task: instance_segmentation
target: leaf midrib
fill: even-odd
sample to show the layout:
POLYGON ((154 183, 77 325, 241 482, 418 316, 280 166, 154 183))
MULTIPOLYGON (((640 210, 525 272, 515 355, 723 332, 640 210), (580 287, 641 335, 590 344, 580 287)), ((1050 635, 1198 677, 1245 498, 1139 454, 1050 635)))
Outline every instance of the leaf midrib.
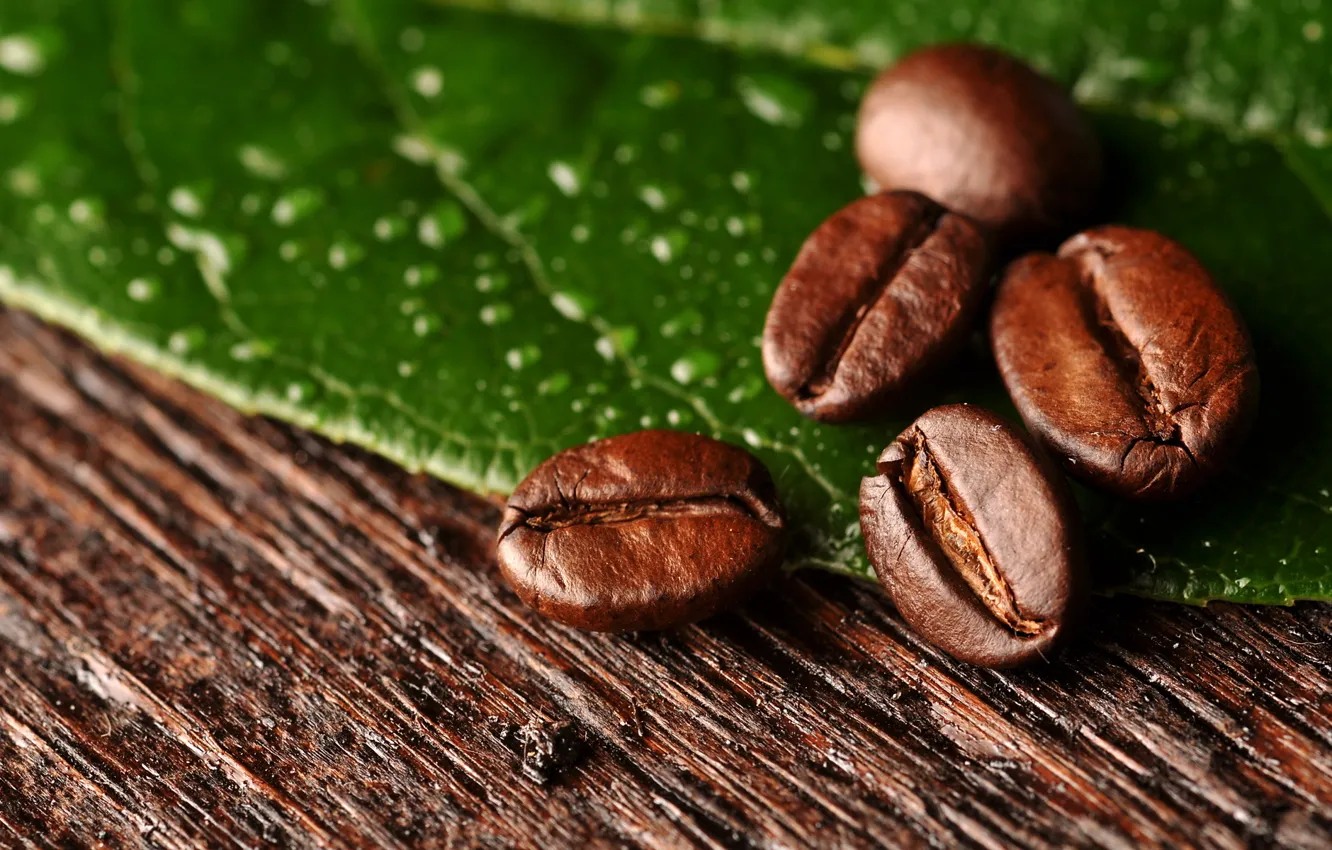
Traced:
MULTIPOLYGON (((142 346, 126 344, 134 335, 90 333, 87 324, 104 325, 108 318, 57 303, 58 299, 27 297, 21 288, 8 294, 12 302, 60 323, 83 330, 110 350, 133 350, 136 356, 161 370, 222 397, 240 409, 272 414, 309 425, 315 424, 298 408, 255 395, 214 376, 207 378, 194 367, 156 348, 149 354, 142 346)), ((439 141, 428 132, 405 95, 384 72, 361 15, 358 0, 336 0, 333 13, 347 24, 356 42, 356 54, 379 83, 382 95, 393 110, 399 130, 423 138, 439 149, 439 141)), ((549 299, 555 290, 545 274, 543 261, 520 232, 506 225, 466 181, 437 165, 433 170, 443 189, 469 209, 492 234, 519 251, 533 286, 549 299)), ((303 373, 330 392, 350 398, 373 395, 416 424, 447 441, 475 448, 487 444, 442 428, 396 394, 365 386, 352 386, 315 364, 275 351, 266 355, 277 365, 303 373)), ((123 13, 122 3, 116 3, 115 29, 110 45, 112 71, 122 98, 118 107, 119 135, 142 185, 155 194, 158 189, 147 154, 127 142, 136 123, 132 87, 126 87, 127 75, 132 73, 119 12, 123 13)), ((618 349, 615 357, 625 368, 626 376, 691 407, 713 432, 744 440, 743 430, 723 423, 701 399, 644 370, 618 349)), ((798 447, 763 439, 763 448, 789 457, 833 501, 847 501, 850 497, 818 471, 798 447)), ((200 282, 209 298, 216 302, 225 327, 243 341, 254 336, 231 302, 206 282, 200 269, 200 282)), ((454 469, 432 471, 462 486, 491 493, 496 489, 489 480, 454 469)), ((341 437, 404 460, 392 442, 373 435, 352 433, 341 437)), ((589 316, 583 323, 598 334, 611 334, 613 327, 599 316, 589 316)), ((847 571, 846 566, 812 554, 805 562, 847 571)), ((496 449, 516 450, 516 446, 499 441, 489 443, 496 449)))

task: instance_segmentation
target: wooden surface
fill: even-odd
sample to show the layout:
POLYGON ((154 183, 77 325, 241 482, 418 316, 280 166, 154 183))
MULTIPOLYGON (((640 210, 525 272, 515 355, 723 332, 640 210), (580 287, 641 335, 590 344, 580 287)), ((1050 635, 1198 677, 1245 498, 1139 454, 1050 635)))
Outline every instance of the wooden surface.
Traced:
POLYGON ((1131 600, 1098 600, 1092 637, 1051 666, 1010 674, 952 664, 914 638, 872 587, 832 576, 801 575, 774 583, 742 611, 675 633, 619 637, 573 632, 532 615, 501 585, 490 561, 495 506, 286 426, 243 416, 176 383, 106 358, 22 315, 0 313, 0 847, 823 846, 1332 847, 1332 605, 1253 609, 1218 604, 1204 610, 1131 600))

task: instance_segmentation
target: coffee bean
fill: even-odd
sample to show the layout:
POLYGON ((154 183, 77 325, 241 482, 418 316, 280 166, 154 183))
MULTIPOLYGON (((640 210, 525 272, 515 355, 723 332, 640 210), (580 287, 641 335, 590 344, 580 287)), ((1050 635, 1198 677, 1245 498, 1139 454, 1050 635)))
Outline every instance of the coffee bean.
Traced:
POLYGON ((1064 464, 1068 472, 1090 483, 1130 497, 1167 498, 1195 490, 1232 455, 1254 418, 1260 382, 1250 341, 1242 320, 1200 263, 1180 245, 1151 231, 1111 226, 1091 230, 1067 240, 1056 256, 1037 254, 1022 258, 1006 270, 991 317, 991 344, 1003 379, 1026 424, 1064 464))
POLYGON ((730 605, 775 571, 782 558, 785 523, 771 478, 761 462, 742 449, 707 437, 672 431, 643 431, 573 447, 545 461, 520 484, 510 499, 499 530, 498 562, 506 581, 529 606, 552 619, 583 629, 610 631, 662 629, 704 618, 730 605))
POLYGON ((860 522, 870 562, 903 618, 925 639, 961 661, 992 667, 1010 667, 1048 656, 1068 635, 1085 602, 1087 587, 1079 514, 1063 477, 1013 428, 991 412, 969 405, 950 405, 929 410, 905 430, 878 458, 878 475, 861 480, 860 522))
POLYGON ((884 71, 867 89, 860 111, 855 145, 863 170, 884 189, 914 189, 998 232, 1006 241, 1021 243, 1057 236, 1083 221, 1093 209, 1101 180, 1101 151, 1091 126, 1060 86, 1017 59, 988 46, 955 44, 920 49, 884 71))
POLYGON ((837 423, 875 413, 893 402, 923 374, 954 352, 965 340, 984 297, 990 263, 986 239, 974 223, 913 192, 890 192, 859 199, 825 220, 806 241, 775 295, 766 320, 762 348, 765 371, 772 386, 808 417, 837 423))

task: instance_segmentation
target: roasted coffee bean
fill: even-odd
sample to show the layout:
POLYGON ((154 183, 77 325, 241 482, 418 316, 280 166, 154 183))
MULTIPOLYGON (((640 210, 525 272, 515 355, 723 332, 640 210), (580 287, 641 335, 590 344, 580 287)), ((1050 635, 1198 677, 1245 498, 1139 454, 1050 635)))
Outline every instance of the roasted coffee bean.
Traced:
POLYGON ((878 458, 878 475, 863 479, 860 492, 860 522, 871 565, 903 618, 926 640, 961 661, 992 667, 1014 666, 1048 656, 1068 635, 1085 602, 1087 587, 1079 514, 1063 477, 1013 428, 991 412, 969 405, 950 405, 929 410, 905 430, 878 458))
POLYGON ((762 349, 766 374, 773 387, 807 416, 822 421, 839 422, 869 415, 892 403, 922 375, 958 348, 965 340, 985 295, 989 266, 988 242, 974 223, 913 192, 889 192, 859 199, 825 220, 806 241, 774 296, 765 326, 762 349))
POLYGON ((1092 128, 1062 88, 1021 61, 993 48, 965 43, 928 47, 909 55, 883 72, 868 88, 860 110, 856 141, 857 154, 864 171, 884 189, 909 189, 922 192, 952 210, 969 216, 1016 244, 1060 236, 1083 221, 1094 207, 1101 180, 1101 151, 1092 128))
POLYGON ((1111 226, 1090 230, 1067 241, 1056 255, 1034 254, 1013 263, 1005 273, 991 317, 991 338, 995 358, 1009 392, 1028 427, 1073 474, 1089 483, 1131 497, 1168 498, 1195 490, 1233 454, 1253 418, 1260 389, 1251 341, 1241 319, 1200 263, 1179 244, 1151 231, 1111 226))
POLYGON ((762 463, 741 448, 702 436, 672 431, 643 431, 573 447, 545 461, 520 484, 510 499, 499 530, 498 561, 507 582, 528 605, 548 617, 578 628, 605 631, 659 630, 704 618, 736 602, 780 566, 786 524, 770 477, 762 463))

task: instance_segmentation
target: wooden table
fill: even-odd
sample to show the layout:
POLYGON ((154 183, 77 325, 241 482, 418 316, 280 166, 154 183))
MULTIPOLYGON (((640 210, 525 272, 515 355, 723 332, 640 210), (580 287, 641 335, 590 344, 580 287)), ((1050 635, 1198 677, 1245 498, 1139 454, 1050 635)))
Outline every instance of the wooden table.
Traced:
POLYGON ((1001 846, 1332 847, 1332 605, 1248 608, 1219 604, 1202 609, 1125 599, 1097 600, 1093 636, 1047 667, 1007 674, 954 664, 914 638, 871 585, 804 573, 775 582, 742 611, 673 633, 614 636, 580 633, 545 621, 525 609, 497 578, 490 553, 496 506, 364 454, 263 419, 248 418, 175 382, 111 359, 22 315, 0 312, 0 846, 212 847, 1001 846))

